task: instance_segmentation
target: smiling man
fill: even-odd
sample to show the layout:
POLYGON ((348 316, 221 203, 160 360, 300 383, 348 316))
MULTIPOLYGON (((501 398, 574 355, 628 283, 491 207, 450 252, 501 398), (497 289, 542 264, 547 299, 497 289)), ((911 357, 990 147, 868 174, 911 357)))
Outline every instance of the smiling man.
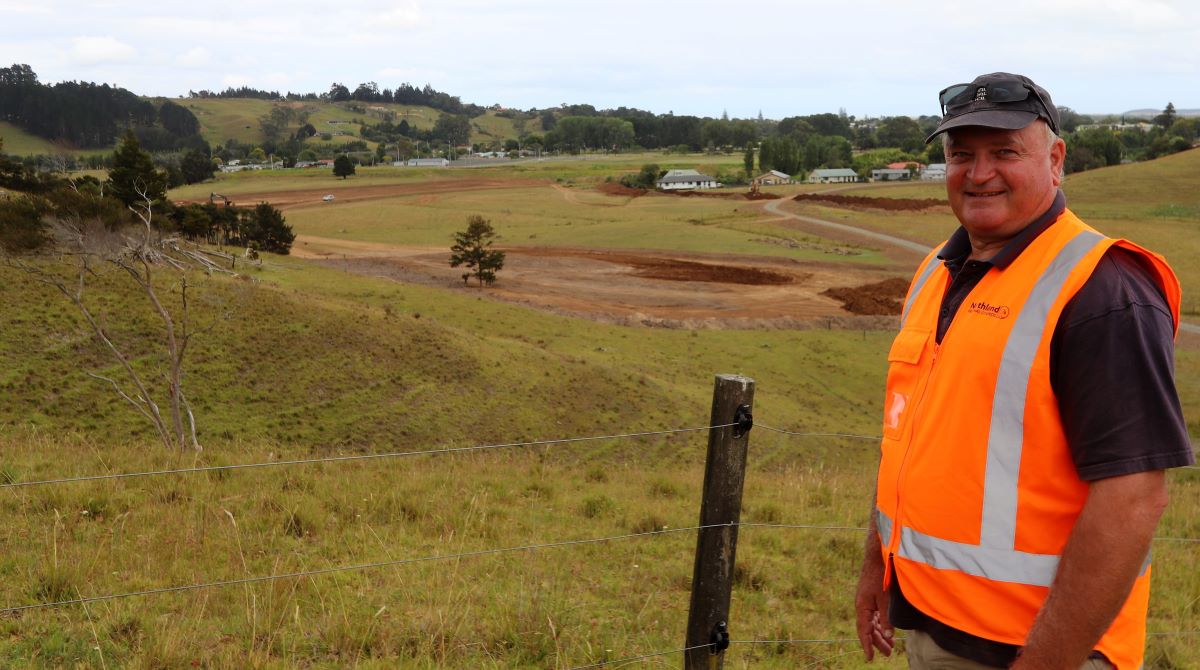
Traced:
POLYGON ((890 351, 880 463, 865 557, 855 601, 858 634, 867 659, 892 652, 895 628, 907 629, 906 655, 912 668, 1137 669, 1142 666, 1150 579, 1150 542, 1167 499, 1164 469, 1194 462, 1173 379, 1173 344, 1179 317, 1180 286, 1164 259, 1129 242, 1103 237, 1070 212, 1060 189, 1065 153, 1057 110, 1047 92, 1024 76, 995 72, 941 91, 942 121, 928 141, 941 136, 947 155, 947 196, 961 227, 921 263, 909 289, 898 334, 890 351))

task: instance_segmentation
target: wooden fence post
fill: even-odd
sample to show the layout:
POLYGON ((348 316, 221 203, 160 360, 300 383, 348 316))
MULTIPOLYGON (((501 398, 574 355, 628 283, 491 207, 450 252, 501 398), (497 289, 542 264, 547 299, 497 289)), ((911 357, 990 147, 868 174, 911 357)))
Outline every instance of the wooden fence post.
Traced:
MULTIPOLYGON (((699 526, 712 526, 698 531, 686 641, 686 647, 707 645, 723 636, 728 641, 727 625, 741 506, 754 388, 753 379, 735 375, 718 375, 715 381, 710 426, 738 425, 710 429, 699 526)), ((725 645, 718 644, 685 652, 684 670, 720 669, 723 665, 725 645)))

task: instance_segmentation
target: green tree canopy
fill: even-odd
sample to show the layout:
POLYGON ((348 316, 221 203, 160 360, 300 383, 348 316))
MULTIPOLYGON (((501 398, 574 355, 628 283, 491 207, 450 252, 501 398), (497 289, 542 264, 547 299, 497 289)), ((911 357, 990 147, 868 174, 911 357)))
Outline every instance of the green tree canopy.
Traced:
POLYGON ((924 150, 924 136, 917 121, 908 116, 897 116, 884 119, 880 124, 877 130, 876 137, 881 147, 895 147, 907 152, 915 153, 924 150))
POLYGON ((142 150, 136 136, 130 129, 125 134, 113 155, 112 166, 109 172, 109 191, 127 206, 143 202, 147 199, 153 202, 165 200, 166 177, 155 168, 149 154, 142 150))
POLYGON ((356 170, 354 165, 347 155, 343 154, 334 159, 333 174, 344 179, 349 176, 355 174, 356 170))
POLYGON ((201 182, 212 178, 216 170, 212 161, 204 151, 193 150, 186 153, 180 162, 180 167, 185 183, 189 184, 201 182))
POLYGON ((465 282, 472 276, 477 278, 481 287, 485 284, 490 285, 495 281, 497 272, 504 266, 505 252, 490 249, 496 234, 490 222, 479 215, 473 215, 468 218, 468 225, 466 230, 455 233, 455 243, 451 248, 450 266, 457 267, 465 265, 468 270, 463 276, 465 282))

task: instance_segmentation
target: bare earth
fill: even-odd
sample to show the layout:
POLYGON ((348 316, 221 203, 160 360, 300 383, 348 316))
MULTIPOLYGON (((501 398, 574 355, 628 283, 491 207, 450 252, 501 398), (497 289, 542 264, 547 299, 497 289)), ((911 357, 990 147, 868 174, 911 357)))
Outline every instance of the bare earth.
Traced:
MULTIPOLYGON (((483 292, 487 296, 545 310, 612 323, 666 327, 707 328, 865 328, 894 326, 895 316, 855 314, 843 308, 844 291, 823 295, 828 289, 852 289, 868 285, 866 291, 894 293, 894 287, 878 283, 895 273, 879 269, 852 267, 845 264, 804 262, 768 257, 632 250, 606 250, 554 247, 506 247, 506 262, 498 283, 483 292)), ((298 236, 291 254, 352 272, 425 285, 475 291, 475 286, 464 287, 461 269, 448 267, 448 250, 298 236)))

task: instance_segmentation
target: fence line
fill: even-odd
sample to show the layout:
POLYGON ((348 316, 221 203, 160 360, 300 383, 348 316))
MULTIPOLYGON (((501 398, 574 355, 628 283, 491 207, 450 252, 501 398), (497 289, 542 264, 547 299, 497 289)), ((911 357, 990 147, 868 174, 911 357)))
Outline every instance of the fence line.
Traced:
POLYGON ((754 426, 769 431, 792 436, 813 437, 835 437, 876 441, 882 440, 881 436, 872 436, 846 433, 826 432, 803 432, 791 431, 763 424, 755 420, 754 426))
POLYGON ((737 424, 719 425, 596 436, 565 438, 496 444, 402 452, 393 452, 327 457, 217 466, 209 466, 127 473, 118 473, 0 484, 0 490, 7 489, 70 483, 147 477, 152 476, 190 474, 283 466, 356 461, 430 455, 440 455, 512 448, 643 437, 701 431, 730 427, 737 424))

